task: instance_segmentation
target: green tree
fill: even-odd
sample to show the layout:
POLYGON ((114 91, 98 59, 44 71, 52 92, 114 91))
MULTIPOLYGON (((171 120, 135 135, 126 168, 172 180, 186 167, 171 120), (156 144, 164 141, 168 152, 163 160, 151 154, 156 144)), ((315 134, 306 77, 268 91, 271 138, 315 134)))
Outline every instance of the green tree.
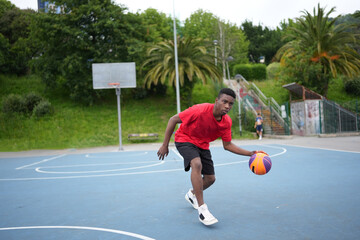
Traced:
POLYGON ((140 14, 141 20, 146 29, 146 42, 153 42, 151 43, 163 41, 161 40, 165 39, 169 39, 173 37, 173 22, 172 18, 168 16, 164 13, 159 12, 155 9, 151 8, 147 8, 144 12, 140 14))
POLYGON ((101 1, 97 0, 78 1, 78 0, 60 0, 55 3, 62 7, 63 11, 59 15, 54 12, 46 13, 39 13, 31 26, 32 31, 32 39, 38 43, 42 50, 41 54, 33 63, 34 68, 39 72, 48 87, 56 87, 60 85, 65 88, 73 100, 80 101, 87 104, 91 104, 97 97, 101 97, 102 91, 93 91, 92 86, 92 63, 129 62, 142 51, 138 48, 142 45, 142 39, 145 34, 139 18, 135 15, 130 13, 125 14, 126 8, 116 5, 110 0, 101 1))
MULTIPOLYGON (((263 27, 262 25, 254 26, 252 22, 246 20, 241 26, 247 38, 250 42, 249 49, 249 60, 252 62, 259 62, 260 56, 264 56, 266 64, 268 64, 272 61, 278 50, 283 44, 282 37, 282 31, 278 27, 276 30, 272 30, 267 27, 263 27)), ((284 28, 287 25, 283 25, 284 28)))
MULTIPOLYGON (((173 20, 170 16, 166 16, 166 14, 159 12, 155 9, 150 8, 147 9, 138 16, 141 22, 141 26, 145 29, 145 33, 143 36, 143 41, 139 41, 139 44, 137 48, 139 52, 134 58, 137 62, 141 63, 146 60, 146 52, 147 48, 166 39, 173 39, 173 20)), ((144 97, 148 94, 154 93, 160 95, 164 95, 167 89, 166 85, 159 84, 155 85, 152 85, 149 89, 144 87, 143 80, 143 75, 139 74, 137 78, 137 89, 132 90, 134 96, 139 96, 138 91, 141 97, 144 97)), ((177 29, 181 28, 177 20, 177 29)), ((143 71, 146 72, 150 68, 144 68, 143 71)))
POLYGON ((219 41, 218 44, 219 53, 218 56, 219 61, 222 65, 223 74, 223 78, 227 78, 226 75, 226 65, 229 64, 230 72, 232 72, 232 67, 237 64, 248 63, 247 57, 248 51, 249 41, 247 40, 245 35, 241 29, 235 25, 230 23, 226 23, 223 21, 218 21, 218 27, 217 32, 219 41), (232 61, 228 61, 230 57, 232 57, 232 61))
POLYGON ((3 14, 8 11, 16 8, 16 6, 9 1, 7 0, 0 0, 0 16, 1 18, 3 14))
MULTIPOLYGON (((191 95, 194 84, 197 79, 202 81, 205 84, 208 80, 217 81, 221 80, 221 74, 216 66, 215 67, 213 56, 208 54, 203 42, 201 39, 185 38, 177 37, 178 64, 179 77, 181 96, 187 106, 192 105, 192 99, 191 95)), ((155 84, 168 82, 168 84, 175 86, 176 82, 175 57, 174 46, 174 40, 165 40, 149 48, 147 52, 148 58, 143 64, 143 66, 150 66, 150 70, 146 74, 144 79, 147 86, 149 87, 153 84, 155 84)))
POLYGON ((5 1, 0 1, 0 7, 3 7, 0 12, 0 33, 4 39, 2 41, 6 44, 2 46, 0 51, 3 58, 0 64, 1 68, 0 72, 5 73, 12 72, 10 73, 22 74, 26 73, 28 69, 28 64, 29 60, 33 57, 36 51, 36 48, 33 44, 28 38, 30 33, 29 26, 32 18, 35 13, 33 10, 21 10, 17 8, 5 1))
POLYGON ((7 64, 10 58, 9 53, 10 43, 9 45, 8 39, 6 39, 0 32, 0 68, 2 73, 5 73, 9 71, 8 66, 8 64, 7 64))
POLYGON ((218 36, 217 35, 217 25, 219 20, 218 19, 215 15, 210 12, 205 11, 201 9, 199 9, 190 15, 190 17, 186 19, 184 25, 183 30, 184 34, 186 37, 197 38, 206 39, 210 41, 217 40, 218 36))
POLYGON ((233 56, 234 61, 230 62, 230 68, 237 63, 248 63, 247 56, 249 43, 246 39, 246 37, 242 30, 234 24, 221 20, 212 13, 200 9, 192 14, 189 18, 185 20, 184 29, 184 34, 186 37, 199 38, 206 40, 206 45, 210 54, 215 54, 215 47, 217 51, 217 63, 219 67, 222 66, 223 73, 223 77, 226 78, 226 61, 229 56, 233 56), (214 45, 214 40, 218 42, 214 45))
POLYGON ((219 59, 216 60, 217 64, 220 64, 219 57, 220 55, 218 42, 219 42, 218 36, 217 31, 218 33, 218 24, 219 18, 212 13, 199 9, 190 15, 190 17, 186 19, 184 24, 183 31, 185 37, 197 39, 203 39, 205 44, 208 48, 208 52, 214 55, 213 57, 215 64, 215 57, 219 59), (218 54, 215 55, 216 50, 218 54))
MULTIPOLYGON (((304 10, 304 15, 297 19, 296 27, 290 27, 286 37, 293 39, 283 46, 278 53, 282 60, 286 65, 286 60, 296 59, 313 71, 306 72, 307 76, 302 79, 307 86, 316 90, 326 96, 330 79, 337 76, 339 72, 349 77, 355 76, 360 73, 360 57, 354 47, 358 45, 359 40, 352 30, 354 26, 346 24, 341 24, 334 26, 339 16, 330 20, 329 15, 334 12, 335 8, 326 13, 324 8, 322 8, 318 4, 318 8, 313 10, 313 15, 304 10)), ((306 69, 297 69, 301 71, 306 69)))
POLYGON ((354 17, 358 19, 360 18, 360 10, 358 10, 353 14, 353 18, 354 17))

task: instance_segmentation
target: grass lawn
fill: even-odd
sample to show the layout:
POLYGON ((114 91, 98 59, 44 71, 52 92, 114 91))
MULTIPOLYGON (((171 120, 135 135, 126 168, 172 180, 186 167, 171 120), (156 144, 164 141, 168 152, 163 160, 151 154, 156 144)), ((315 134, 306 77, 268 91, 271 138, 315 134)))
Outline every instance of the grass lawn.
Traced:
MULTIPOLYGON (((23 95, 29 92, 34 92, 48 99, 51 103, 55 110, 53 115, 38 119, 20 114, 7 115, 0 112, 0 151, 15 151, 35 149, 50 149, 81 148, 111 145, 116 145, 119 143, 118 136, 118 126, 117 103, 115 92, 106 102, 96 104, 92 106, 82 106, 56 94, 56 92, 46 91, 39 78, 35 76, 22 77, 4 76, 0 76, 0 82, 2 87, 0 91, 1 98, 11 93, 23 95)), ((155 132, 160 134, 159 142, 162 140, 162 136, 168 120, 176 111, 176 102, 171 103, 172 97, 163 98, 155 97, 150 97, 145 100, 123 99, 121 108, 122 120, 122 135, 124 144, 128 143, 127 135, 131 133, 146 133, 155 132)))
POLYGON ((281 86, 284 85, 280 83, 280 81, 272 79, 268 79, 270 80, 262 81, 253 81, 258 88, 263 92, 266 97, 272 97, 276 100, 279 105, 281 105, 284 103, 289 101, 289 91, 281 86))

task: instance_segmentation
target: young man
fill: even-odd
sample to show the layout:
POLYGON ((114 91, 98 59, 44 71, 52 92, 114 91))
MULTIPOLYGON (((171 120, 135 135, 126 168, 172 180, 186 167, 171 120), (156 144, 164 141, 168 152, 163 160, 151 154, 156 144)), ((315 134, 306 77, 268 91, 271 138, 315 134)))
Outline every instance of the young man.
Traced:
POLYGON ((262 138, 263 127, 262 129, 263 120, 260 113, 258 113, 255 121, 255 125, 254 128, 256 128, 256 131, 259 137, 259 140, 263 139, 262 138))
POLYGON ((204 225, 210 225, 219 222, 209 211, 203 197, 203 191, 212 185, 215 181, 215 172, 209 148, 209 143, 220 137, 222 137, 223 147, 227 150, 240 155, 250 156, 260 151, 247 151, 237 146, 231 142, 231 127, 232 123, 231 119, 227 114, 231 109, 234 103, 236 97, 234 91, 228 88, 223 88, 219 93, 214 104, 207 103, 195 105, 178 114, 171 117, 168 123, 165 133, 164 141, 157 154, 161 161, 168 155, 169 151, 168 147, 171 136, 177 124, 181 123, 180 127, 175 134, 175 144, 177 149, 184 159, 184 164, 185 172, 191 170, 191 179, 192 187, 185 196, 186 200, 196 209, 198 209, 199 219, 204 225))

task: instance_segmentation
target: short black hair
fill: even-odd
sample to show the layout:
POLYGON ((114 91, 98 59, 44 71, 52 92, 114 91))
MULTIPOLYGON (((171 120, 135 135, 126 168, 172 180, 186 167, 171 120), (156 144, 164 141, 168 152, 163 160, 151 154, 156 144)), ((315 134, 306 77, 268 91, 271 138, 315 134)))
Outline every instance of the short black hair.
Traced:
POLYGON ((218 95, 218 98, 220 98, 222 94, 225 94, 230 96, 234 98, 235 100, 236 96, 235 93, 232 89, 228 88, 225 88, 221 89, 218 95))

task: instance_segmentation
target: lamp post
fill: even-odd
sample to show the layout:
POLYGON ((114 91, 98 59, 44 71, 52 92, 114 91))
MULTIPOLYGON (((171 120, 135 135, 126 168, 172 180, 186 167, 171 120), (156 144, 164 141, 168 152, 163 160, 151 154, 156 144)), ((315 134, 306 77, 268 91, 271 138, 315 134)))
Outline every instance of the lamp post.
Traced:
POLYGON ((235 78, 238 83, 238 87, 239 87, 236 92, 238 97, 238 105, 239 117, 238 115, 239 119, 239 126, 240 136, 242 136, 242 129, 241 120, 242 122, 241 115, 241 104, 240 89, 241 89, 240 80, 242 79, 242 75, 238 74, 237 75, 236 73, 235 78))
POLYGON ((235 59, 231 56, 229 56, 226 60, 227 69, 228 77, 229 82, 230 80, 230 76, 228 63, 229 61, 233 61, 235 59))
POLYGON ((215 66, 217 66, 217 48, 218 40, 213 40, 214 45, 215 47, 214 46, 215 56, 215 66))
POLYGON ((177 45, 177 37, 175 13, 175 0, 173 0, 173 17, 174 35, 174 45, 175 59, 176 83, 176 90, 177 108, 177 113, 180 113, 180 89, 179 80, 178 63, 177 45))

